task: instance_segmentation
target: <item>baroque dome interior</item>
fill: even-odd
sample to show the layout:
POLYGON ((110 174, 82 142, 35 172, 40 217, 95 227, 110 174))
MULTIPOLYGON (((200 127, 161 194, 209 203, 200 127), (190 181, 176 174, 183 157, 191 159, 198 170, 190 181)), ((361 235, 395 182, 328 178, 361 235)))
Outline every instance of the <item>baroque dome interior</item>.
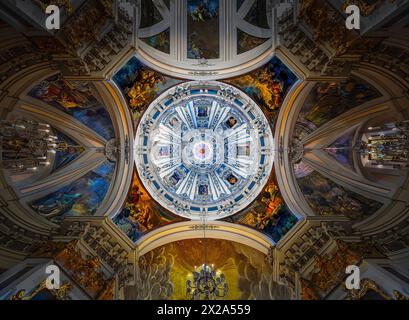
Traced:
POLYGON ((57 4, 60 10, 60 29, 49 30, 46 26, 48 0, 19 1, 5 0, 0 2, 0 136, 1 140, 0 177, 0 300, 364 300, 408 300, 409 290, 409 2, 400 0, 352 1, 330 0, 60 0, 57 4), (347 30, 345 7, 354 2, 361 11, 360 30, 347 30), (57 266, 61 272, 61 287, 57 290, 47 289, 45 267, 57 266), (361 289, 346 289, 347 266, 359 266, 361 289))
POLYGON ((267 181, 272 168, 274 145, 272 133, 267 120, 257 104, 231 86, 215 82, 204 83, 198 82, 189 82, 167 91, 151 104, 144 114, 138 126, 135 143, 136 161, 139 176, 151 195, 167 209, 179 215, 193 220, 205 215, 207 219, 219 219, 235 213, 244 208, 256 198, 267 181))

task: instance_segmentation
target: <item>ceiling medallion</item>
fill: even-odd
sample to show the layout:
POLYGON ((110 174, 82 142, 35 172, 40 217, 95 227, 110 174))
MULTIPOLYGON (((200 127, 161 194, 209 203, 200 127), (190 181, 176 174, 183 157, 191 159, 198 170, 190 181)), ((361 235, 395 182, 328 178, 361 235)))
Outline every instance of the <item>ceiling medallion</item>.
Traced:
POLYGON ((258 105, 241 91, 224 83, 213 81, 193 81, 168 90, 154 101, 143 115, 137 130, 135 150, 136 167, 143 184, 154 199, 171 212, 190 219, 197 220, 204 215, 211 220, 223 218, 242 210, 256 198, 267 181, 273 166, 274 152, 274 144, 272 132, 267 120, 258 105))

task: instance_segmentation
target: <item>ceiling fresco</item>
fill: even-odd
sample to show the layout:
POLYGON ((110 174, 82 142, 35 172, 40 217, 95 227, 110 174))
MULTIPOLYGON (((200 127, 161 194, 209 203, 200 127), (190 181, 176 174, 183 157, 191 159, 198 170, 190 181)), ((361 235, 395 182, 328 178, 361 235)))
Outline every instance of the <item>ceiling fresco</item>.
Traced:
POLYGON ((80 216, 95 215, 96 211, 103 201, 108 191, 115 169, 115 163, 108 161, 102 164, 79 179, 67 185, 56 191, 30 203, 30 207, 40 215, 48 219, 55 221, 61 220, 65 216, 80 216))
POLYGON ((113 218, 113 221, 119 228, 123 232, 133 241, 137 241, 140 237, 157 228, 173 223, 184 221, 187 220, 169 212, 156 203, 142 185, 135 169, 132 182, 125 205, 119 214, 113 218))
POLYGON ((347 133, 341 137, 337 139, 337 140, 325 150, 340 163, 352 170, 354 166, 353 163, 353 154, 354 140, 355 130, 352 130, 347 133))
POLYGON ((133 57, 114 75, 113 79, 125 96, 134 119, 135 130, 141 115, 153 100, 165 90, 184 81, 166 76, 147 67, 140 62, 137 58, 133 57))
POLYGON ((56 75, 42 81, 31 90, 28 95, 49 104, 70 115, 85 125, 88 126, 106 140, 112 139, 115 134, 110 115, 101 103, 96 96, 97 92, 90 83, 77 81, 67 81, 59 75, 56 75))
POLYGON ((44 106, 48 106, 47 113, 39 118, 46 124, 50 118, 56 117, 64 120, 64 125, 58 124, 54 127, 49 125, 45 131, 53 135, 48 145, 52 148, 43 160, 44 168, 36 167, 25 185, 36 185, 43 186, 36 192, 21 200, 23 204, 29 207, 34 213, 51 222, 58 223, 66 216, 94 216, 108 195, 116 170, 116 159, 114 154, 109 155, 104 144, 111 145, 115 144, 115 130, 109 111, 95 86, 90 82, 67 80, 60 74, 56 74, 41 81, 37 81, 32 85, 25 98, 29 105, 41 103, 41 107, 37 106, 33 109, 40 111, 44 106), (53 179, 63 179, 64 183, 54 186, 53 179), (45 173, 52 178, 44 177, 45 173), (49 155, 50 159, 44 159, 49 155))
POLYGON ((327 216, 334 215, 344 215, 354 221, 361 221, 373 214, 381 208, 383 204, 377 201, 370 199, 346 189, 330 179, 315 171, 308 175, 298 179, 297 180, 302 193, 313 210, 321 215, 327 216))
POLYGON ((299 119, 310 121, 318 128, 329 121, 359 105, 377 98, 381 96, 380 92, 364 80, 353 77, 337 83, 331 82, 325 82, 317 83, 311 92, 307 100, 304 104, 299 115, 299 119))
MULTIPOLYGON (((409 300, 409 1, 397 0, 87 0, 29 1, 1 0, 0 11, 0 300, 148 300, 130 304, 139 317, 143 310, 158 318, 198 315, 198 311, 187 312, 190 302, 174 300, 211 300, 194 306, 224 306, 222 319, 237 306, 249 306, 249 320, 275 316, 276 306, 250 300, 409 300), (345 10, 360 11, 360 20, 356 15, 345 10)), ((298 308, 281 308, 288 316, 298 308)), ((94 314, 104 308, 85 308, 94 314)))
POLYGON ((297 183, 303 196, 313 211, 324 216, 342 215, 355 222, 359 222, 371 216, 381 209, 387 200, 372 195, 358 194, 352 186, 333 174, 327 174, 323 171, 318 171, 319 163, 315 160, 317 156, 321 157, 322 152, 330 157, 324 161, 333 160, 350 172, 356 172, 361 164, 354 160, 354 154, 358 155, 360 148, 356 133, 356 126, 345 126, 342 135, 335 140, 330 140, 326 143, 319 142, 319 138, 314 138, 314 134, 320 130, 330 130, 343 120, 341 118, 349 114, 353 115, 355 108, 380 98, 382 94, 373 86, 365 80, 353 76, 345 80, 338 82, 320 82, 315 84, 300 109, 293 134, 293 144, 296 151, 298 144, 304 144, 304 154, 300 157, 294 153, 292 163, 297 183))
POLYGON ((219 0, 210 0, 206 1, 200 0, 187 0, 187 58, 192 59, 218 59, 220 54, 219 50, 220 46, 219 39, 219 0), (210 32, 213 36, 211 38, 207 37, 210 32))
POLYGON ((79 143, 75 141, 68 136, 57 130, 53 129, 57 137, 58 145, 59 143, 62 147, 56 152, 54 161, 53 172, 65 166, 75 159, 84 151, 84 147, 79 143))
MULTIPOLYGON (((285 287, 278 284, 274 281, 270 262, 266 259, 265 255, 252 249, 247 246, 233 242, 216 239, 206 239, 208 248, 208 264, 213 264, 217 272, 224 274, 229 285, 228 294, 220 300, 228 300, 237 299, 241 300, 264 299, 272 300, 285 299, 289 295, 285 287), (224 254, 229 251, 229 255, 224 254)), ((138 262, 141 269, 141 278, 137 289, 130 289, 128 293, 131 298, 146 299, 155 299, 186 300, 186 275, 192 276, 192 270, 202 264, 205 244, 203 239, 191 239, 171 243, 157 248, 141 257, 138 262)))

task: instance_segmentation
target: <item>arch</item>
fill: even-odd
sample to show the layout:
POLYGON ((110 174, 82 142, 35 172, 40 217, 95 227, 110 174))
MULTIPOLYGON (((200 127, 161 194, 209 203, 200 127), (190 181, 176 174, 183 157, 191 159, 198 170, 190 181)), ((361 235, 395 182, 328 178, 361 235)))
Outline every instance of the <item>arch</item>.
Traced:
MULTIPOLYGON (((151 232, 142 237, 135 243, 138 251, 138 255, 141 256, 152 250, 168 243, 182 240, 202 238, 204 237, 203 226, 200 222, 194 221, 188 221, 184 222, 176 223, 162 227, 151 232)), ((235 242, 246 245, 259 251, 266 255, 269 251, 274 245, 273 241, 267 236, 255 230, 241 225, 229 223, 221 221, 208 221, 206 224, 206 238, 221 239, 235 242)))
MULTIPOLYGON (((169 9, 161 0, 153 0, 153 4, 164 19, 149 27, 142 28, 137 31, 136 44, 136 57, 151 68, 165 74, 190 80, 217 80, 236 76, 254 70, 267 62, 273 56, 272 23, 272 11, 273 7, 270 2, 266 2, 266 17, 268 21, 269 28, 262 28, 245 21, 245 17, 252 7, 254 0, 248 0, 237 10, 236 1, 224 0, 219 0, 219 14, 218 19, 220 40, 218 58, 204 59, 194 59, 188 58, 188 32, 187 21, 188 13, 186 0, 179 0, 171 1, 169 9), (240 54, 237 51, 237 35, 239 29, 252 36, 262 38, 264 42, 240 54), (163 52, 144 42, 142 38, 156 36, 169 28, 169 53, 163 52)), ((141 11, 138 7, 137 17, 141 19, 141 11)))
MULTIPOLYGON (((288 94, 283 104, 276 124, 275 137, 275 143, 278 149, 275 161, 275 167, 277 179, 282 195, 286 203, 292 211, 303 216, 311 216, 315 215, 303 195, 298 185, 289 154, 294 129, 300 110, 317 81, 302 81, 295 85, 288 94)), ((311 146, 322 147, 330 140, 329 135, 338 136, 352 126, 361 126, 369 119, 375 117, 381 117, 383 113, 392 110, 399 111, 399 107, 406 98, 402 95, 403 89, 398 81, 394 81, 388 74, 383 74, 371 67, 364 66, 351 74, 365 81, 380 91, 381 96, 370 101, 359 105, 329 121, 302 140, 311 146)), ((367 180, 359 171, 350 174, 349 178, 340 171, 331 170, 331 180, 347 189, 371 199, 379 201, 383 205, 374 214, 354 224, 354 228, 368 230, 380 227, 381 222, 386 223, 383 214, 386 210, 394 212, 393 222, 402 215, 401 205, 402 193, 408 191, 402 189, 403 185, 390 188, 367 180)), ((331 216, 331 220, 345 221, 344 216, 331 216)), ((325 162, 323 158, 320 162, 324 168, 331 165, 325 162)), ((318 156, 319 152, 312 148, 312 156, 318 156)), ((306 157, 306 163, 311 164, 306 157)), ((390 216, 388 222, 392 221, 390 216)), ((317 166, 312 167, 317 170, 317 166)))
MULTIPOLYGON (((56 74, 56 71, 46 65, 34 72, 28 72, 17 81, 10 85, 9 90, 16 98, 12 103, 8 103, 8 96, 3 100, 9 105, 8 114, 18 117, 22 116, 51 124, 63 132, 69 131, 68 135, 84 141, 84 145, 90 148, 66 167, 50 174, 51 170, 46 171, 46 175, 34 177, 38 180, 24 180, 24 185, 11 181, 6 175, 2 178, 9 187, 4 195, 13 213, 23 219, 25 223, 39 225, 47 230, 57 227, 55 223, 44 218, 34 213, 26 202, 40 198, 57 190, 63 186, 75 181, 107 159, 106 155, 95 150, 105 148, 106 140, 70 116, 36 99, 29 97, 28 92, 32 89, 33 84, 56 74)), ((112 179, 106 196, 97 210, 96 215, 116 214, 121 208, 126 196, 133 172, 133 154, 130 149, 133 144, 133 128, 132 119, 126 103, 120 91, 113 82, 106 82, 96 81, 93 82, 99 98, 109 114, 115 133, 118 148, 115 173, 112 179)))

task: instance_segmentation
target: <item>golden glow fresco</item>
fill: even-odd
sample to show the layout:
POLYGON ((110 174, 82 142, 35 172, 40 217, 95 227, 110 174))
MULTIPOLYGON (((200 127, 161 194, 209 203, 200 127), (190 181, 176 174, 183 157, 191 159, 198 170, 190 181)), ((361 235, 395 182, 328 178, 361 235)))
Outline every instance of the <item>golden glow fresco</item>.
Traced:
MULTIPOLYGON (((229 285, 228 295, 222 299, 230 300, 273 299, 285 299, 288 295, 288 291, 282 286, 275 284, 272 275, 272 267, 266 256, 260 252, 241 244, 224 240, 214 239, 207 239, 207 248, 208 264, 213 265, 218 272, 223 272, 229 285)), ((139 265, 144 276, 142 285, 145 293, 152 296, 140 297, 146 299, 163 299, 182 300, 186 299, 186 280, 192 277, 193 268, 202 265, 205 244, 203 239, 191 239, 171 243, 153 250, 140 258, 139 265), (149 281, 149 279, 156 279, 156 281, 149 281)))
POLYGON ((131 185, 125 205, 120 214, 116 216, 113 220, 119 228, 133 240, 136 241, 141 235, 167 224, 183 221, 183 219, 172 214, 166 212, 162 209, 158 207, 152 198, 142 185, 135 170, 133 176, 132 185, 131 185))
POLYGON ((281 96, 283 88, 280 82, 272 80, 270 75, 268 74, 266 70, 262 70, 262 71, 254 76, 252 75, 246 75, 236 79, 229 81, 236 85, 244 87, 253 87, 258 90, 261 98, 262 99, 267 102, 267 105, 270 110, 275 110, 280 106, 281 102, 281 96))

